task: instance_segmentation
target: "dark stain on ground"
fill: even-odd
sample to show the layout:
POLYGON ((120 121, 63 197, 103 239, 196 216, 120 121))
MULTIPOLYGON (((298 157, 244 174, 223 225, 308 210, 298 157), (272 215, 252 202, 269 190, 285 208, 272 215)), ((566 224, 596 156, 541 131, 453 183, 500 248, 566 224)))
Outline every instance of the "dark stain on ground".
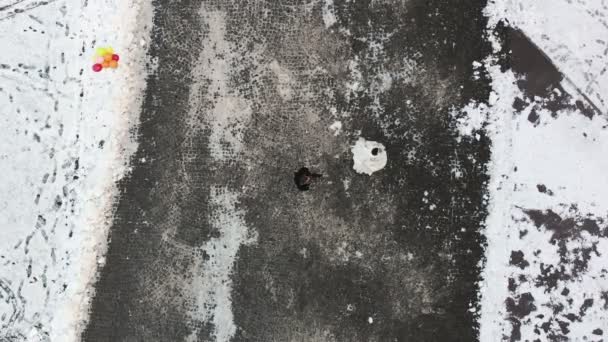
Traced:
POLYGON ((515 278, 509 277, 508 280, 508 289, 510 292, 514 292, 517 290, 518 286, 518 284, 515 278))
POLYGON ((537 190, 541 193, 548 194, 546 195, 552 196, 554 195, 553 191, 547 188, 544 184, 537 184, 537 190))
POLYGON ((556 320, 560 329, 561 333, 565 335, 567 335, 570 331, 568 328, 570 324, 571 323, 569 323, 565 321, 560 320, 556 320))
MULTIPOLYGON (((83 336, 86 341, 181 341, 187 339, 212 342, 217 327, 195 319, 195 274, 203 272, 194 260, 210 258, 200 246, 223 233, 211 224, 214 208, 209 202, 210 190, 222 186, 239 194, 239 208, 249 229, 258 233, 257 243, 240 247, 232 275, 232 309, 236 326, 235 341, 476 341, 476 320, 469 306, 477 306, 477 285, 483 240, 478 230, 486 215, 483 198, 489 149, 488 138, 482 134, 479 140, 459 139, 449 110, 472 101, 486 102, 490 88, 483 69, 480 78, 473 78, 473 62, 483 60, 491 50, 484 38, 485 19, 482 13, 486 1, 334 1, 336 23, 327 29, 323 22, 322 3, 291 0, 273 1, 156 1, 155 27, 151 55, 158 59, 158 69, 148 82, 133 173, 119 185, 122 192, 116 211, 106 262, 97 285, 89 324, 83 336), (226 25, 223 39, 231 51, 215 58, 227 58, 231 94, 248 102, 253 114, 242 130, 242 150, 236 157, 220 162, 210 157, 211 109, 206 105, 195 111, 197 128, 190 125, 188 97, 214 94, 215 90, 191 85, 197 81, 193 70, 203 48, 202 43, 212 29, 200 9, 203 4, 206 13, 219 13, 226 25), (385 144, 389 158, 386 168, 370 176, 354 173, 349 147, 357 140, 359 130, 364 138, 385 144), (293 185, 293 170, 303 163, 325 175, 310 191, 301 194, 293 185), (336 137, 327 127, 340 119, 345 132, 336 137), (289 75, 287 82, 272 72, 289 75)), ((531 308, 523 298, 512 310, 531 308)), ((198 83, 211 84, 213 80, 205 78, 198 83)))
POLYGON ((580 308, 579 313, 580 317, 584 317, 586 313, 587 310, 593 306, 594 300, 591 298, 586 298, 580 308))
POLYGON ((537 228, 543 227, 553 233, 551 240, 554 243, 558 241, 580 236, 581 232, 585 231, 594 236, 603 237, 608 236, 608 232, 607 228, 601 229, 599 225, 605 223, 600 219, 581 218, 575 217, 563 218, 559 215, 551 210, 547 210, 543 211, 539 210, 525 210, 525 212, 537 228))
POLYGON ((511 254, 509 263, 522 269, 524 269, 529 266, 529 262, 525 260, 523 251, 512 251, 511 254))
POLYGON ((511 69, 517 74, 524 77, 518 81, 518 85, 526 94, 530 98, 537 96, 544 98, 551 94, 556 87, 561 88, 560 84, 563 79, 563 76, 548 57, 522 32, 516 29, 511 29, 509 32, 508 45, 511 50, 511 69))
POLYGON ((497 28, 497 33, 504 41, 503 49, 500 55, 503 69, 510 68, 518 77, 517 85, 525 95, 525 99, 516 98, 513 107, 520 112, 538 97, 542 99, 541 103, 537 103, 527 119, 534 124, 539 124, 535 109, 544 108, 550 110, 553 117, 557 117, 557 112, 562 109, 577 110, 587 117, 591 118, 595 115, 602 113, 582 92, 575 94, 568 93, 561 84, 567 81, 564 76, 545 53, 520 30, 500 24, 497 28))
POLYGON ((534 303, 534 297, 529 293, 524 293, 517 298, 513 299, 514 298, 508 298, 506 303, 507 311, 512 315, 520 319, 528 315, 533 311, 537 309, 534 303))
MULTIPOLYGON (((509 341, 521 341, 521 320, 537 309, 535 305, 533 296, 529 293, 524 293, 514 298, 508 297, 505 303, 508 314, 508 319, 511 324, 512 328, 511 332, 508 338, 509 341)), ((509 283, 511 286, 511 278, 509 283)))
POLYGON ((557 288, 558 282, 571 279, 571 276, 567 274, 565 266, 561 265, 556 266, 554 265, 547 265, 541 262, 540 266, 541 274, 536 280, 535 285, 539 287, 545 287, 546 291, 550 291, 557 288))
POLYGON ((521 321, 518 319, 514 317, 509 317, 509 320, 512 326, 512 330, 508 340, 511 342, 520 341, 521 339, 521 321))
MULTIPOLYGON (((568 216, 558 214, 550 210, 523 210, 531 222, 540 230, 545 230, 552 233, 550 242, 556 246, 560 257, 558 262, 551 264, 540 263, 540 275, 531 280, 520 274, 519 283, 510 277, 508 287, 512 297, 507 299, 506 307, 511 316, 510 319, 512 326, 511 340, 521 340, 521 319, 535 309, 534 300, 528 293, 520 296, 516 294, 518 286, 523 283, 533 281, 535 286, 543 289, 545 293, 551 293, 568 281, 575 279, 586 272, 587 268, 593 257, 601 257, 597 250, 597 243, 592 241, 584 244, 568 244, 576 239, 585 238, 583 232, 592 237, 604 237, 608 235, 608 231, 603 219, 581 214, 575 205, 570 205, 568 216)), ((570 322, 581 322, 587 311, 594 303, 592 298, 585 299, 576 313, 572 312, 564 312, 566 308, 564 301, 571 306, 573 302, 568 288, 564 287, 560 294, 566 298, 562 301, 557 300, 541 304, 552 309, 552 315, 545 320, 539 327, 545 332, 547 338, 552 341, 567 341, 572 339, 568 336, 570 322), (568 321, 557 318, 564 316, 568 321)), ((523 253, 516 251, 512 251, 510 263, 523 269, 521 265, 525 262, 523 253)), ((539 191, 544 192, 548 190, 539 184, 539 191)), ((540 331, 537 326, 534 333, 541 335, 540 331)), ((544 316, 540 315, 536 317, 544 320, 544 316)), ((533 253, 537 256, 540 251, 533 253)))

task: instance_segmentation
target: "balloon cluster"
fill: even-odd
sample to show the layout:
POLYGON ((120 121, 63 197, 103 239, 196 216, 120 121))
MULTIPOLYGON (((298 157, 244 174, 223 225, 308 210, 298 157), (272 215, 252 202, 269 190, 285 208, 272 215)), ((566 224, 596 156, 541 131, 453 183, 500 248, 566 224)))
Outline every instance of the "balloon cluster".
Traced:
POLYGON ((115 54, 113 48, 109 47, 100 47, 96 49, 96 53, 94 59, 95 64, 93 66, 93 71, 98 72, 105 68, 110 68, 114 69, 118 67, 119 55, 115 54))

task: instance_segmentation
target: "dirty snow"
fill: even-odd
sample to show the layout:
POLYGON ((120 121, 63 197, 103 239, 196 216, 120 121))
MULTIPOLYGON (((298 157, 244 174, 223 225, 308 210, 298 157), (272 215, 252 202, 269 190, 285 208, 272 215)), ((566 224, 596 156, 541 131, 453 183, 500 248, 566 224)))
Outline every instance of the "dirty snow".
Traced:
MULTIPOLYGON (((528 115, 534 106, 542 107, 541 103, 532 103, 518 113, 511 107, 515 98, 523 96, 515 83, 516 79, 511 71, 501 72, 491 59, 485 63, 493 80, 494 100, 489 106, 472 104, 465 108, 467 116, 458 120, 460 133, 469 136, 484 126, 492 141, 492 156, 489 168, 489 215, 486 222, 487 249, 481 284, 480 341, 511 340, 536 340, 601 341, 608 333, 608 260, 605 256, 608 252, 608 179, 605 175, 608 162, 604 157, 608 151, 608 123, 605 116, 597 115, 590 119, 575 110, 561 110, 555 113, 540 108, 538 123, 529 122, 528 115)), ((608 81, 604 76, 605 56, 602 40, 608 37, 608 29, 601 18, 608 14, 608 8, 598 2, 572 1, 492 2, 488 7, 491 26, 506 17, 510 23, 523 30, 553 61, 565 75, 564 86, 574 97, 589 100, 605 113, 603 98, 608 81)))

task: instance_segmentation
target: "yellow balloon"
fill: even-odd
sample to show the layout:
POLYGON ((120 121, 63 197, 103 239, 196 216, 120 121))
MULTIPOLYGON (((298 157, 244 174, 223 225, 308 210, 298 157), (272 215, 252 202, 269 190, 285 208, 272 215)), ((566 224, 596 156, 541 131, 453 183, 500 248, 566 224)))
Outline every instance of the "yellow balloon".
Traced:
POLYGON ((108 54, 113 54, 114 52, 113 48, 112 47, 108 47, 105 49, 107 55, 108 54))
POLYGON ((101 47, 100 47, 96 49, 96 53, 98 56, 102 56, 106 53, 106 49, 101 47))

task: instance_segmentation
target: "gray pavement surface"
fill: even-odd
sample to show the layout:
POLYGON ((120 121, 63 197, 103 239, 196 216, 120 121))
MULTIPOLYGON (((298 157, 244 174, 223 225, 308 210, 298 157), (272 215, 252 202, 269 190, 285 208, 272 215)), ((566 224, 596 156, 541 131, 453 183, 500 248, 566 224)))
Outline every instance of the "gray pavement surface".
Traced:
POLYGON ((474 75, 473 62, 482 60, 491 51, 484 37, 483 1, 356 1, 334 0, 329 28, 323 2, 298 0, 244 1, 157 1, 151 53, 159 67, 149 79, 133 173, 122 183, 106 261, 98 282, 89 324, 82 337, 86 341, 222 341, 220 293, 205 290, 204 280, 229 286, 234 329, 230 341, 472 341, 476 339, 474 311, 483 239, 479 232, 486 213, 484 201, 485 166, 490 154, 487 137, 459 140, 450 111, 472 101, 486 101, 490 88, 484 74, 474 75), (354 173, 350 148, 359 136, 385 144, 389 158, 386 168, 370 176, 354 173), (235 216, 236 211, 254 242, 240 243, 232 260, 213 248, 230 250, 234 243, 214 244, 234 231, 221 218, 235 216), (325 176, 306 192, 298 191, 293 181, 294 172, 304 166, 325 176), (224 265, 230 269, 228 282, 206 265, 224 265), (340 120, 343 132, 336 136, 328 127, 340 120), (217 204, 221 196, 232 197, 231 206, 217 204))

